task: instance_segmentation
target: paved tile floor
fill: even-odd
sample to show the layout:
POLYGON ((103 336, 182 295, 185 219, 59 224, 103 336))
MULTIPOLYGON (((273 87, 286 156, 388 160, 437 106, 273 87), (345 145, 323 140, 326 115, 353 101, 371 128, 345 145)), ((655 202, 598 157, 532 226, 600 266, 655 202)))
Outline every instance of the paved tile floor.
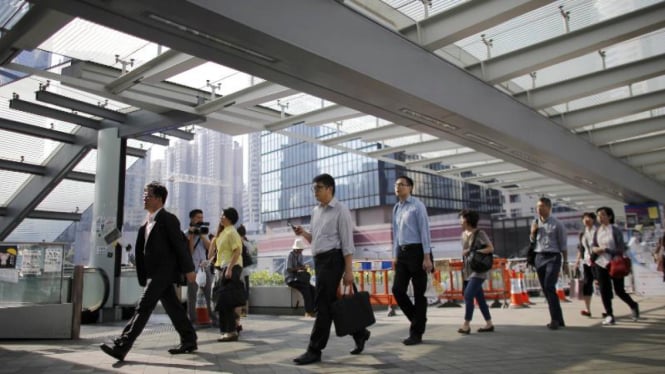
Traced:
POLYGON ((199 350, 194 354, 171 356, 166 350, 178 344, 178 337, 165 315, 154 315, 124 362, 118 362, 99 351, 99 344, 116 336, 125 323, 82 326, 80 340, 0 341, 0 373, 199 373, 225 372, 238 373, 429 373, 437 372, 454 373, 665 373, 665 297, 637 297, 643 317, 637 323, 630 320, 628 307, 618 299, 613 300, 618 323, 611 327, 601 327, 601 305, 599 297, 594 297, 592 304, 593 319, 579 315, 581 301, 563 304, 567 327, 557 331, 550 331, 544 326, 548 321, 546 304, 542 298, 531 299, 537 304, 527 309, 490 309, 497 329, 494 333, 475 333, 482 323, 479 311, 475 311, 472 333, 465 337, 456 332, 462 322, 463 308, 444 308, 430 307, 428 311, 428 326, 423 344, 407 347, 399 342, 407 335, 408 325, 404 316, 387 317, 385 311, 377 312, 377 323, 371 327, 372 335, 363 354, 355 357, 347 352, 354 347, 352 339, 333 336, 323 354, 323 362, 308 366, 295 366, 291 360, 305 350, 313 319, 295 316, 251 315, 243 320, 244 330, 238 343, 217 343, 218 331, 211 328, 199 329, 199 350))

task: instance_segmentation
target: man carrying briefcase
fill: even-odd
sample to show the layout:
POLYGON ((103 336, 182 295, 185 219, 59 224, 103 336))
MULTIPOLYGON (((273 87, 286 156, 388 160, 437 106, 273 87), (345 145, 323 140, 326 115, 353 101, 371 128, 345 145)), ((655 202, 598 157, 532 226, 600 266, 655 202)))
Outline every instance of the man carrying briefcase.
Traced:
MULTIPOLYGON (((311 223, 311 231, 307 232, 300 226, 294 226, 294 232, 310 242, 314 258, 316 275, 316 306, 317 314, 311 334, 309 344, 306 352, 293 360, 297 365, 304 365, 319 362, 321 358, 321 352, 326 347, 330 334, 332 322, 332 306, 337 299, 337 290, 342 277, 345 286, 353 285, 352 256, 355 249, 353 241, 353 225, 349 209, 334 198, 335 188, 335 182, 333 177, 327 174, 322 174, 314 177, 312 190, 319 204, 313 208, 311 223)), ((349 353, 360 354, 364 349, 365 344, 371 334, 365 327, 351 334, 355 342, 355 348, 349 353)))

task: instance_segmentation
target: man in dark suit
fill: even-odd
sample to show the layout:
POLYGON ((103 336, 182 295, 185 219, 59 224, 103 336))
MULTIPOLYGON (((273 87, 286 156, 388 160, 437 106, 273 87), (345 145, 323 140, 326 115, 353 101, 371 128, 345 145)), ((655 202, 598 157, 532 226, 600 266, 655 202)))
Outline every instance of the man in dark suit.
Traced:
POLYGON ((145 288, 136 308, 133 316, 125 327, 120 337, 114 340, 113 345, 103 344, 99 347, 106 353, 115 358, 122 361, 145 326, 158 301, 160 301, 180 336, 181 343, 178 347, 168 350, 172 354, 190 353, 197 349, 197 336, 183 306, 176 295, 174 284, 181 282, 184 274, 187 281, 191 283, 195 282, 194 264, 187 248, 186 238, 180 230, 180 223, 176 216, 163 209, 168 193, 164 186, 153 181, 144 188, 144 207, 149 213, 147 221, 139 230, 135 248, 137 273, 139 284, 145 288))

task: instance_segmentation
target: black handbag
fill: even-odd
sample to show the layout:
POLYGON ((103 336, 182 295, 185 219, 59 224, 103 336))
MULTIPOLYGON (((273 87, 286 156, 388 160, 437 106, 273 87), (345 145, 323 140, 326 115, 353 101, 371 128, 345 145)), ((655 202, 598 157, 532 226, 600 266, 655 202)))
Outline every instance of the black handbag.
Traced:
POLYGON ((375 316, 370 301, 369 293, 365 291, 358 292, 356 285, 353 283, 353 293, 349 294, 343 294, 341 298, 335 301, 332 305, 331 310, 337 336, 346 336, 358 332, 375 323, 375 316))
POLYGON ((474 235, 474 237, 471 246, 471 252, 469 260, 469 265, 472 271, 479 273, 487 272, 492 268, 493 264, 493 254, 486 254, 478 252, 479 250, 484 249, 486 245, 476 246, 476 239, 478 234, 478 230, 474 235))
POLYGON ((217 276, 218 278, 215 283, 212 291, 215 304, 215 310, 218 311, 223 308, 226 309, 245 305, 247 300, 247 294, 243 282, 239 280, 239 275, 242 270, 241 267, 237 265, 233 267, 231 280, 224 278, 226 268, 221 269, 217 276))
POLYGON ((310 284, 311 276, 311 275, 309 272, 305 271, 299 271, 295 273, 295 275, 296 281, 301 283, 310 284))

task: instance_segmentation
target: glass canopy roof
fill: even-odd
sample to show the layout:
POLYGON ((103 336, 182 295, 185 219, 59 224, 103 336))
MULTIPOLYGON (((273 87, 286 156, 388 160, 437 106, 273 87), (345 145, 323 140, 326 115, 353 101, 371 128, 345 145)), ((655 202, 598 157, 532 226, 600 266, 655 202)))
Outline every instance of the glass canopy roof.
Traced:
MULTIPOLYGON (((221 122, 236 135, 265 129, 293 136, 289 129, 291 123, 282 124, 284 118, 292 118, 336 130, 323 140, 324 144, 385 159, 384 154, 365 153, 353 139, 381 143, 384 147, 404 149, 413 168, 511 192, 510 186, 521 193, 546 194, 544 190, 501 174, 507 170, 513 172, 526 170, 490 157, 484 157, 468 147, 400 126, 384 119, 341 107, 330 101, 275 85, 260 78, 208 61, 200 61, 166 76, 158 82, 141 82, 116 95, 117 101, 51 78, 46 74, 24 69, 22 78, 6 81, 0 88, 0 117, 70 134, 78 125, 7 108, 15 93, 23 100, 37 104, 34 93, 42 85, 48 85, 48 91, 124 113, 138 110, 136 95, 142 87, 176 90, 193 98, 188 112, 201 114, 194 97, 202 97, 203 104, 212 103, 221 96, 253 103, 246 106, 220 107, 207 113, 209 127, 221 122)), ((473 66, 480 62, 493 63, 493 59, 540 45, 587 28, 662 2, 655 0, 614 1, 592 0, 565 0, 548 2, 502 22, 494 21, 490 27, 463 37, 432 52, 473 73, 473 66)), ((75 60, 90 61, 107 69, 127 73, 149 66, 170 48, 78 18, 75 18, 40 44, 37 50, 51 53, 52 66, 46 71, 56 77, 75 60)), ((639 66, 642 61, 665 54, 665 29, 656 27, 602 48, 541 67, 531 74, 520 74, 490 84, 520 100, 520 95, 633 63, 639 66)), ((629 133, 616 131, 597 143, 594 136, 601 129, 615 129, 621 124, 665 116, 665 99, 642 110, 568 128, 636 168, 647 166, 646 161, 631 163, 632 156, 642 153, 665 150, 665 143, 655 143, 639 153, 628 150, 615 154, 613 145, 657 137, 662 134, 664 126, 654 126, 629 133)), ((385 0, 366 6, 352 0, 344 2, 348 6, 363 7, 365 15, 382 22, 393 20, 395 25, 404 24, 404 19, 418 27, 428 27, 428 22, 445 22, 446 17, 454 17, 457 7, 479 5, 477 1, 421 0, 385 0)), ((657 93, 665 88, 665 67, 603 90, 534 108, 546 116, 590 109, 640 96, 657 93)), ((57 148, 58 141, 40 139, 2 129, 0 133, 0 159, 43 165, 57 148)), ((66 211, 65 207, 90 205, 92 184, 65 180, 37 209, 66 211)), ((8 31, 28 12, 29 4, 23 1, 2 2, 0 9, 0 23, 8 31)), ((29 174, 0 170, 6 182, 0 189, 0 204, 4 204, 25 181, 29 174)), ((550 193, 560 204, 575 207, 589 207, 588 196, 570 198, 561 193, 550 193)), ((95 153, 91 152, 74 170, 95 173, 95 153)), ((145 149, 161 146, 130 138, 129 146, 145 149)), ((620 204, 621 198, 604 196, 601 203, 620 204)), ((662 182, 665 178, 661 171, 647 175, 662 182)), ((571 196, 586 192, 581 188, 571 188, 571 196)), ((405 29, 396 27, 393 31, 405 33, 405 29)), ((637 142, 635 148, 643 147, 645 142, 637 142)), ((55 105, 39 102, 54 109, 55 105)), ((20 58, 13 61, 20 65, 20 58)))

